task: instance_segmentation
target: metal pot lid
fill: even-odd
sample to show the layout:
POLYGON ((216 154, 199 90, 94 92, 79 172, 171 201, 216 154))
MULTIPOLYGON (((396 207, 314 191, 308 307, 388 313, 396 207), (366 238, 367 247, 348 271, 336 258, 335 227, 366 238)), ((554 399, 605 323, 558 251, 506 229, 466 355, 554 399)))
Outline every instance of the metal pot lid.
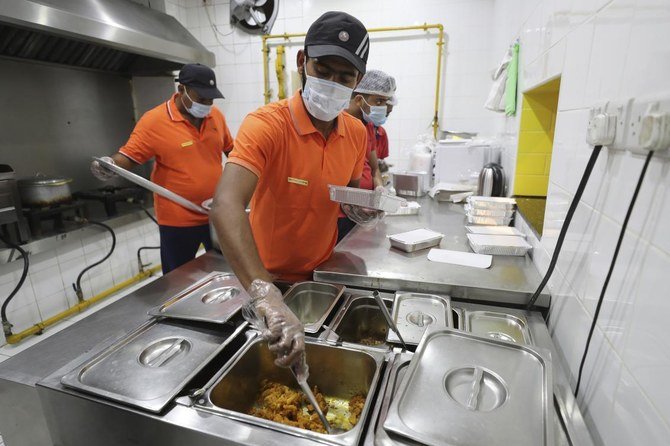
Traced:
POLYGON ((45 175, 37 172, 34 176, 21 178, 18 181, 20 185, 27 185, 50 186, 59 186, 67 184, 73 181, 72 178, 45 175))
POLYGON ((545 355, 524 345, 510 343, 443 328, 427 330, 400 385, 397 396, 391 403, 384 425, 387 430, 430 446, 450 444, 454 446, 467 444, 536 446, 553 444, 551 362, 545 355), (436 423, 436 419, 445 421, 436 423))

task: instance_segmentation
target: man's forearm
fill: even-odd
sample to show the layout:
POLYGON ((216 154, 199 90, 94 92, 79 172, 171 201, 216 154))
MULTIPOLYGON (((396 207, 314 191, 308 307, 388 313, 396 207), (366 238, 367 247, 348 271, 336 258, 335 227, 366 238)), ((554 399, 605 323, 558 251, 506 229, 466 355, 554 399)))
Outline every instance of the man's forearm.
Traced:
POLYGON ((216 202, 210 215, 214 222, 218 239, 223 253, 238 278, 244 287, 248 288, 252 281, 256 279, 262 279, 272 283, 273 277, 264 267, 257 250, 248 217, 243 204, 239 203, 234 204, 223 201, 216 202))
POLYGON ((135 161, 132 160, 128 157, 119 152, 118 152, 110 156, 118 167, 119 166, 127 170, 131 169, 138 165, 135 161))

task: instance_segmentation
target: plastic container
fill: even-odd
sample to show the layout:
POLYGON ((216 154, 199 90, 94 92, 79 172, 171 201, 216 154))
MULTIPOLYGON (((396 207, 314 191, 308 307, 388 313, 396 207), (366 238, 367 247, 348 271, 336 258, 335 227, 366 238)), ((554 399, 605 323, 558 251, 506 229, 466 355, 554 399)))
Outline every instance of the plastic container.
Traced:
POLYGON ((340 186, 329 185, 329 194, 332 201, 359 206, 384 211, 389 213, 393 213, 397 211, 403 203, 407 203, 405 199, 385 192, 381 193, 363 189, 340 186))
POLYGON ((471 234, 466 234, 470 245, 474 252, 478 254, 517 256, 524 256, 532 247, 524 238, 516 236, 501 236, 493 235, 471 234))

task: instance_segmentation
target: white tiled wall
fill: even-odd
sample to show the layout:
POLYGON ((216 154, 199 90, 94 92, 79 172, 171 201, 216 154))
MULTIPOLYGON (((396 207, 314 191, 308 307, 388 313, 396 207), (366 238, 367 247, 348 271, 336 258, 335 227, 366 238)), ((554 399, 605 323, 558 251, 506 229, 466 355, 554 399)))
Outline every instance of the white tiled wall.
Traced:
MULTIPOLYGON (((534 251, 534 260, 543 273, 546 269, 567 210, 591 151, 585 142, 587 111, 594 102, 670 92, 670 3, 666 0, 596 0, 578 1, 542 0, 507 0, 495 2, 494 12, 496 44, 499 55, 518 36, 521 42, 520 89, 529 89, 561 74, 561 86, 543 238, 534 251)), ((670 335, 670 292, 664 279, 670 270, 670 164, 666 157, 652 160, 615 268, 592 341, 578 400, 597 442, 609 445, 651 445, 670 444, 670 350, 667 340, 670 335)), ((605 149, 601 154, 568 232, 551 285, 554 300, 550 318, 551 333, 575 382, 588 331, 627 207, 644 160, 641 156, 624 153, 611 153, 605 149)), ((505 167, 513 176, 518 130, 518 118, 499 118, 498 128, 506 131, 505 167)))
MULTIPOLYGON (((29 274, 20 290, 8 305, 7 316, 10 322, 14 325, 13 332, 17 333, 72 306, 78 302, 72 285, 81 271, 87 266, 98 261, 106 255, 111 245, 111 236, 101 229, 100 234, 65 244, 55 251, 30 256, 29 274)), ((145 219, 128 224, 116 230, 117 244, 114 252, 110 259, 88 271, 82 279, 83 298, 88 298, 130 278, 139 272, 136 254, 138 248, 142 246, 159 246, 158 226, 149 219, 145 219)), ((0 266, 0 296, 7 297, 21 276, 23 263, 21 260, 0 266)), ((143 263, 160 264, 159 250, 143 250, 142 255, 143 263)), ((4 334, 0 334, 0 346, 5 344, 4 334)))
MULTIPOLYGON (((386 0, 381 2, 370 0, 282 0, 277 20, 272 30, 272 34, 305 32, 315 19, 327 10, 342 10, 356 16, 368 27, 400 26, 441 23, 445 26, 446 40, 443 68, 440 119, 442 129, 473 131, 488 135, 494 133, 495 116, 481 108, 487 95, 491 70, 491 31, 493 27, 493 0, 386 0)), ((407 162, 407 151, 421 134, 430 133, 433 115, 437 60, 436 33, 408 31, 399 33, 373 34, 368 67, 382 69, 397 78, 399 103, 385 127, 388 131, 390 142, 390 162, 401 167, 407 162)), ((225 0, 207 0, 211 19, 223 35, 217 39, 211 28, 202 0, 166 0, 166 11, 180 20, 217 58, 216 73, 226 99, 216 102, 226 115, 231 131, 235 134, 244 116, 263 104, 263 78, 261 39, 231 28, 229 22, 229 2, 225 0)), ((288 46, 287 69, 295 70, 295 54, 302 44, 288 46)), ((270 69, 272 84, 276 86, 273 48, 270 69)))

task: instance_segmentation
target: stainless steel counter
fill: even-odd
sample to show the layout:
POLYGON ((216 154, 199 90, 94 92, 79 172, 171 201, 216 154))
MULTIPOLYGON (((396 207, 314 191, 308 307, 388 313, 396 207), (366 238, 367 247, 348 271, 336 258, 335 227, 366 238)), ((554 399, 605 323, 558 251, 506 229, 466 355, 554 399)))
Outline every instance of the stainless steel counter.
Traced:
POLYGON ((58 369, 74 360, 100 343, 110 344, 131 331, 147 320, 148 311, 205 276, 211 271, 228 271, 230 268, 223 257, 214 253, 208 253, 153 282, 26 350, 1 363, 0 364, 0 431, 7 446, 22 445, 38 446, 51 444, 46 423, 36 389, 36 384, 58 369))
MULTIPOLYGON (((357 226, 338 244, 332 257, 317 268, 314 273, 315 280, 374 289, 443 293, 455 298, 512 304, 526 304, 540 283, 541 277, 530 257, 494 256, 492 266, 488 269, 479 269, 427 261, 428 250, 406 253, 390 247, 387 235, 425 227, 446 234, 438 248, 469 252, 473 252, 468 245, 465 228, 466 220, 462 204, 442 203, 425 197, 418 200, 422 207, 419 215, 386 217, 376 228, 368 230, 357 226)), ((543 293, 536 304, 545 307, 549 305, 549 295, 543 293)))
MULTIPOLYGON (((212 271, 229 271, 229 266, 220 254, 210 252, 146 286, 53 336, 0 364, 0 430, 8 446, 61 444, 70 446, 142 444, 181 445, 185 444, 212 445, 255 445, 288 444, 300 446, 315 445, 313 440, 257 427, 190 407, 188 397, 182 397, 157 415, 64 387, 60 381, 61 377, 81 363, 83 355, 112 344, 147 320, 147 311, 205 276, 212 271)), ((559 444, 569 444, 588 445, 592 444, 552 344, 546 325, 539 314, 510 310, 526 316, 535 344, 552 351, 555 381, 554 390, 563 426, 559 444)), ((492 307, 458 302, 463 308, 486 309, 492 307)), ((219 366, 215 366, 204 373, 215 373, 219 366)))

